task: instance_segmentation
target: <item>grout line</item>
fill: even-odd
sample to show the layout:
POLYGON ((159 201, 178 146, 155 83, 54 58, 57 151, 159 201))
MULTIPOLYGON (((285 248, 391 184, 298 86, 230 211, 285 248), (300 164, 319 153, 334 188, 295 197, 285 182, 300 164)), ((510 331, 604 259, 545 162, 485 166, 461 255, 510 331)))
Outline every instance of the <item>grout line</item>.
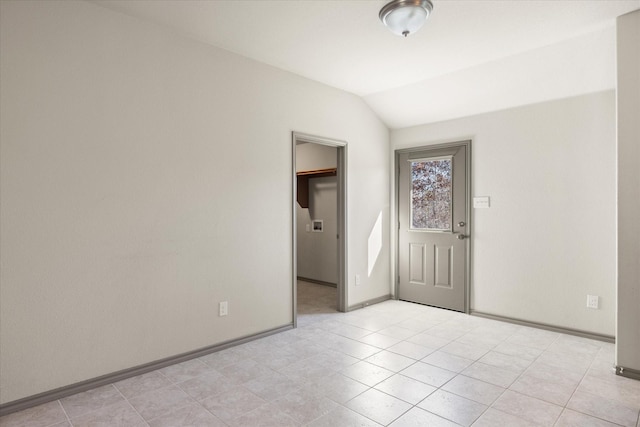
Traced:
MULTIPOLYGON (((598 419, 614 424, 618 424, 610 420, 591 414, 586 413, 581 411, 577 409, 569 408, 567 406, 582 383, 587 376, 592 367, 596 361, 597 355, 595 355, 589 366, 583 375, 580 381, 572 393, 564 408, 573 411, 598 419)), ((640 422, 640 412, 638 415, 638 422, 640 422)), ((613 400, 616 402, 620 402, 616 399, 608 399, 613 400)), ((601 348, 598 352, 602 350, 602 346, 601 348)), ((597 396, 601 399, 603 397, 597 396)))
POLYGON ((67 420, 72 427, 73 425, 73 424, 67 412, 62 404, 61 400, 57 400, 57 401, 61 408, 67 420))
POLYGON ((125 401, 148 427, 148 424, 146 420, 130 402, 128 398, 122 394, 122 393, 115 384, 116 383, 112 383, 113 386, 118 392, 125 400, 125 401))

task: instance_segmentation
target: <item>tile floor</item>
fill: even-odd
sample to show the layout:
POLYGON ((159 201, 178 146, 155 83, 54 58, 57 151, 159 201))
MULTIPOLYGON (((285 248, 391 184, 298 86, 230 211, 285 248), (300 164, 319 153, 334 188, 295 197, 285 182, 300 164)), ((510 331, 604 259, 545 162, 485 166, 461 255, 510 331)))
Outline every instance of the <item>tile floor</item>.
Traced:
POLYGON ((325 286, 298 280, 297 285, 298 289, 297 296, 297 308, 299 316, 298 323, 307 321, 314 322, 317 316, 308 316, 312 315, 328 314, 337 312, 337 289, 329 286, 325 286))
POLYGON ((639 427, 640 382, 615 376, 612 371, 614 348, 611 344, 469 316, 462 314, 399 301, 389 301, 348 313, 335 313, 335 289, 304 283, 300 285, 299 328, 282 333, 0 418, 0 426, 278 426, 342 427, 391 426, 616 426, 639 427))

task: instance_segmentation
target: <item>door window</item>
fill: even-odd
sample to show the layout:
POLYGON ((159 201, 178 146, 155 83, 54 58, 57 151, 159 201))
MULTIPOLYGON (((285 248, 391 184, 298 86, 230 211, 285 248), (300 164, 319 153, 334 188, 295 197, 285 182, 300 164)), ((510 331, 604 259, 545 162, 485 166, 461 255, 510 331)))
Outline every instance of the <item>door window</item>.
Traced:
POLYGON ((431 231, 452 231, 452 176, 453 158, 411 160, 411 229, 431 231))

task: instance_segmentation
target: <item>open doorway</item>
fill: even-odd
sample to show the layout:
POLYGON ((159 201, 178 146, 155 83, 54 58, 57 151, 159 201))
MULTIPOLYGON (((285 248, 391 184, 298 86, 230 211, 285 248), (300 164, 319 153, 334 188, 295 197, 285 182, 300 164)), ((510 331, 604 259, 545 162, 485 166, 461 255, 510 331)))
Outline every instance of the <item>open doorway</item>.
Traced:
POLYGON ((346 175, 345 171, 346 159, 346 143, 339 141, 293 132, 293 139, 293 307, 294 325, 308 323, 321 318, 323 314, 345 310, 347 298, 345 290, 346 276, 346 175))

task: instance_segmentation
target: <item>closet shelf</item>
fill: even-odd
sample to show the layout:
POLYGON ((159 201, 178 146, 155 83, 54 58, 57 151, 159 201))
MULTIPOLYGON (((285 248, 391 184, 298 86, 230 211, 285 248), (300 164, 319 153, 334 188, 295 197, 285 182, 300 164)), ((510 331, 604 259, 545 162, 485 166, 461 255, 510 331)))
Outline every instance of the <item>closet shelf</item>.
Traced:
POLYGON ((300 171, 296 173, 297 179, 297 203, 303 208, 309 208, 309 179, 333 176, 337 176, 337 168, 329 168, 327 169, 321 169, 305 171, 300 171))

